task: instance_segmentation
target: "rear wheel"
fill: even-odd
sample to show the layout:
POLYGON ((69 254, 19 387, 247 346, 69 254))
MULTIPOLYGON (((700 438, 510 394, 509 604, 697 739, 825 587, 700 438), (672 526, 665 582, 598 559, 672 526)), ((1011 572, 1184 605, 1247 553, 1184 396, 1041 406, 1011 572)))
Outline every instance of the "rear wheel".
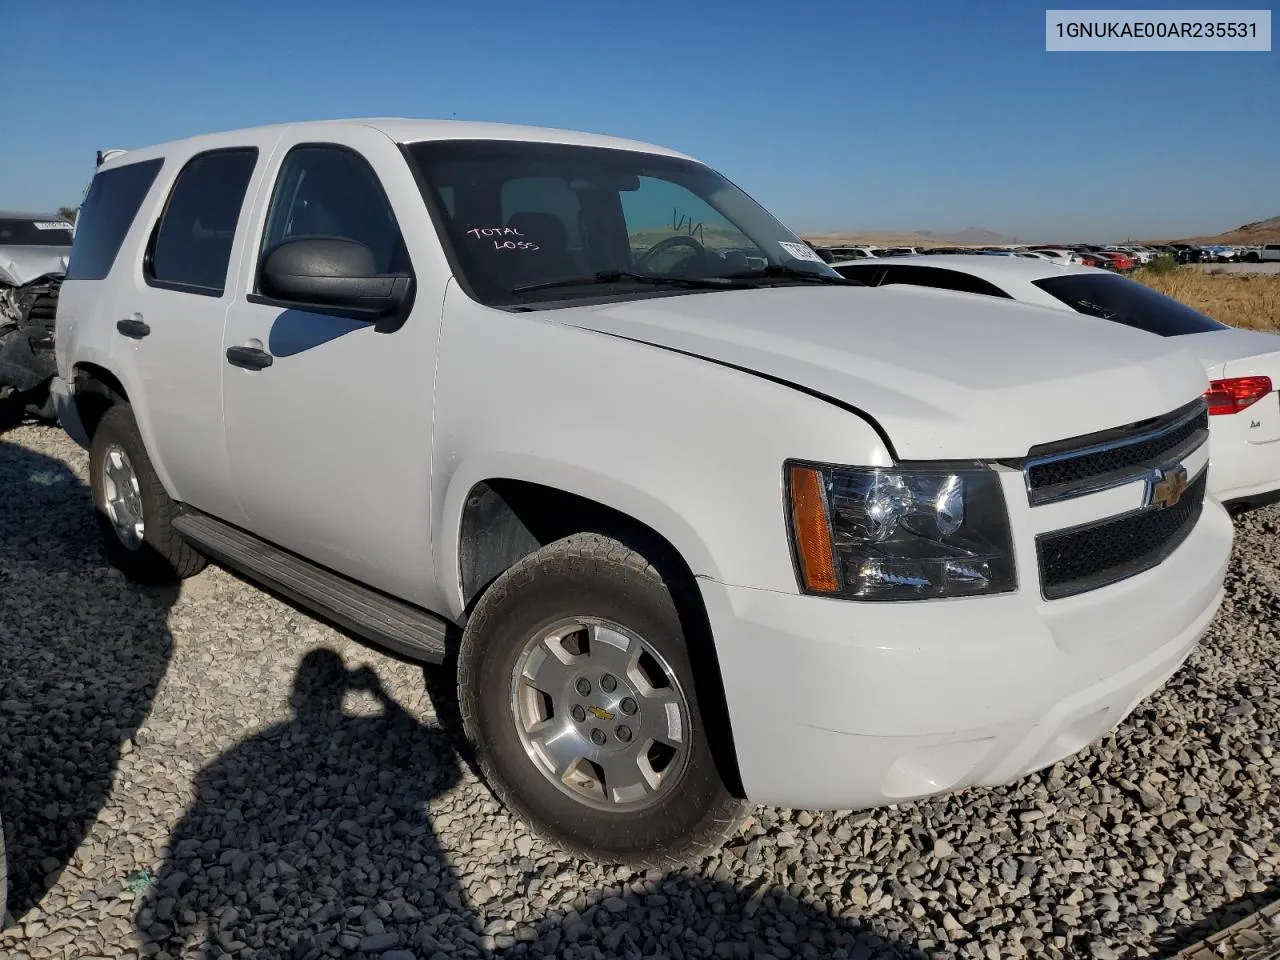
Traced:
POLYGON ((482 598, 464 633, 459 658, 459 697, 464 727, 485 777, 500 799, 540 834, 582 857, 637 866, 674 866, 716 849, 739 824, 747 806, 729 792, 718 771, 712 738, 699 701, 688 641, 680 617, 668 586, 647 558, 615 539, 596 534, 575 534, 541 548, 503 574, 482 598))
POLYGON ((173 530, 171 524, 177 513, 177 507, 167 494, 149 458, 129 405, 118 404, 108 409, 97 426, 90 448, 90 480, 98 524, 109 559, 132 580, 149 584, 171 583, 196 574, 206 565, 206 559, 173 530))

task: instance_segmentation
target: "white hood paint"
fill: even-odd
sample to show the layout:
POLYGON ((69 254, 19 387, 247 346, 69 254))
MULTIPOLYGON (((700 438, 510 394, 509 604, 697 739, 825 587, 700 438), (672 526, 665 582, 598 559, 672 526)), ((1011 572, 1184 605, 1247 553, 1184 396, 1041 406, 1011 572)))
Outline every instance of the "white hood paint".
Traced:
POLYGON ((44 275, 65 273, 71 249, 69 246, 0 245, 0 281, 13 286, 24 285, 44 275))
POLYGON ((794 286, 666 297, 556 311, 547 319, 695 354, 801 385, 863 410, 886 430, 898 458, 907 460, 997 458, 1024 456, 1032 445, 1085 434, 1162 414, 1194 399, 1208 386, 1203 369, 1181 343, 1087 316, 1065 324, 1060 310, 923 288, 869 288, 794 286))

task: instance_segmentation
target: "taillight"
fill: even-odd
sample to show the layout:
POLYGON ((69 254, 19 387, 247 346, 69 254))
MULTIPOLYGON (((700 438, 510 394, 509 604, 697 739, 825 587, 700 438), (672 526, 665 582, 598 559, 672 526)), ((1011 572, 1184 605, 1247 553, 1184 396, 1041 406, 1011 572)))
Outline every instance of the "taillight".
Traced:
POLYGON ((1212 380, 1205 396, 1208 402, 1208 411, 1210 415, 1228 415, 1242 411, 1272 391, 1272 382, 1269 376, 1246 376, 1242 377, 1212 380))

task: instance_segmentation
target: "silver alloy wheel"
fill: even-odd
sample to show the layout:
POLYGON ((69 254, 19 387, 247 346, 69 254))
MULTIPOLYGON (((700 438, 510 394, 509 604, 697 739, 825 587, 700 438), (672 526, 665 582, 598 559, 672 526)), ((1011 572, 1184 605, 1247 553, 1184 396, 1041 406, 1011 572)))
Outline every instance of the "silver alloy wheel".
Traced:
POLYGON ((105 510, 119 540, 127 549, 136 549, 141 545, 144 535, 144 519, 139 480, 126 451, 118 444, 111 444, 104 453, 102 483, 105 510))
POLYGON ((592 618, 577 618, 556 623, 531 637, 515 662, 511 686, 511 709, 522 744, 536 767, 563 792, 592 807, 615 812, 633 812, 653 806, 673 788, 687 764, 690 750, 690 709, 678 677, 659 653, 639 636, 619 624, 592 618))

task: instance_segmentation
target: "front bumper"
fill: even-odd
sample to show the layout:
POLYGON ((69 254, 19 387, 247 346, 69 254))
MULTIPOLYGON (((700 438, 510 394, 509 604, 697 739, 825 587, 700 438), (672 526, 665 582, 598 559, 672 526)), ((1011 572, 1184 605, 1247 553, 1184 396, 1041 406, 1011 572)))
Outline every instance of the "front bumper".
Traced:
POLYGON ((860 809, 894 803, 969 786, 1003 784, 1069 756, 1108 732, 1180 667, 1209 626, 1221 602, 1233 527, 1221 505, 1207 499, 1200 519, 1187 539, 1159 566, 1111 586, 1056 601, 1041 601, 1034 583, 1013 594, 984 598, 877 604, 784 594, 699 580, 715 637, 742 784, 752 802, 806 809, 860 809))

